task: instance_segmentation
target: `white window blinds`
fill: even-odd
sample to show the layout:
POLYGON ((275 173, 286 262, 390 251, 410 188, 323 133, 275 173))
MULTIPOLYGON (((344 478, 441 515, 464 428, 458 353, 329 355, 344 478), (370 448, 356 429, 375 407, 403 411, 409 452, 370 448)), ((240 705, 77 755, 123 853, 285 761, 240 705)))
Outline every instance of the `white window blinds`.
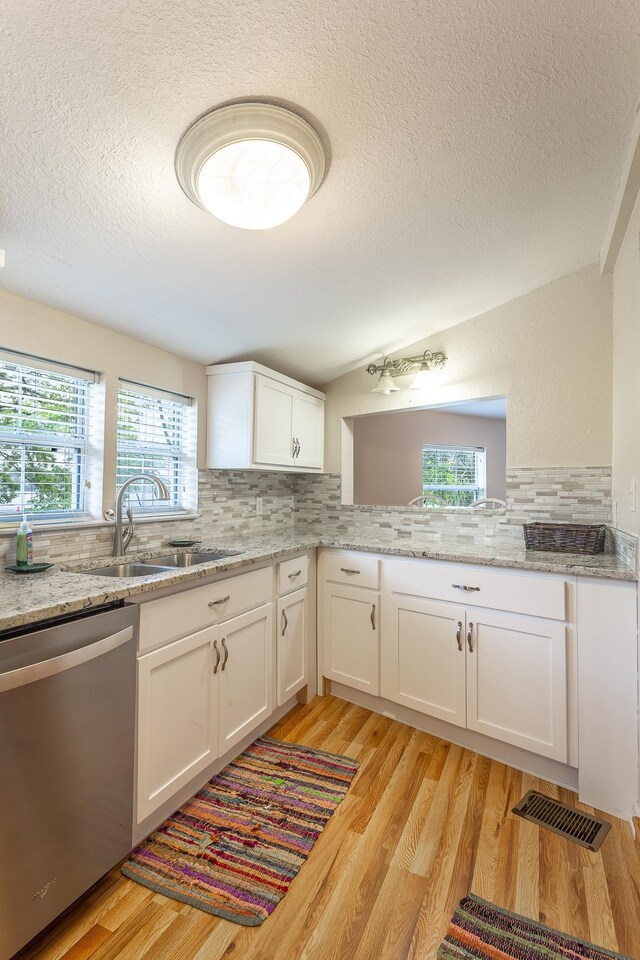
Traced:
POLYGON ((96 374, 32 357, 0 353, 0 518, 15 520, 24 512, 35 519, 79 518, 85 515, 90 385, 98 379, 96 374))
POLYGON ((138 515, 185 511, 193 505, 193 476, 191 399, 141 385, 121 381, 118 390, 117 446, 117 463, 116 480, 118 490, 128 478, 145 472, 161 477, 170 492, 170 501, 158 501, 156 486, 147 481, 131 484, 125 495, 126 503, 132 505, 138 515))
POLYGON ((486 495, 486 456, 484 448, 461 447, 433 444, 425 444, 422 449, 422 472, 424 501, 425 505, 442 506, 468 506, 486 495))

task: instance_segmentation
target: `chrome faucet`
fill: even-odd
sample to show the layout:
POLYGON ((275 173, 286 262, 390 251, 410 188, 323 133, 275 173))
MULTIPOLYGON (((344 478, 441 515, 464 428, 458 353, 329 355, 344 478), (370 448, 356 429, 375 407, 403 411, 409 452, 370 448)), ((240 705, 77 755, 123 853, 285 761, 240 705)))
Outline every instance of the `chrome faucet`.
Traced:
POLYGON ((162 501, 170 500, 170 494, 163 480, 157 476, 145 473, 129 477, 121 486, 117 497, 115 515, 115 534, 112 555, 117 556, 124 555, 133 535, 134 526, 132 509, 128 506, 126 513, 128 520, 127 529, 123 534, 123 526, 122 507, 124 494, 130 485, 141 480, 149 481, 155 484, 159 493, 158 499, 162 501))

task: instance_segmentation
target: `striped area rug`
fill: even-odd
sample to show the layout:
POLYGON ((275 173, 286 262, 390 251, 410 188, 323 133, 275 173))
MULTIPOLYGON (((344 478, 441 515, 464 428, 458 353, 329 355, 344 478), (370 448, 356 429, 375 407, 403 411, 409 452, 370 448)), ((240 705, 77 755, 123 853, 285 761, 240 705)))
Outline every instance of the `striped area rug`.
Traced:
POLYGON ((137 848, 122 869, 124 875, 162 894, 242 925, 261 925, 284 896, 310 852, 320 832, 345 795, 359 765, 356 760, 263 736, 207 783, 205 787, 137 848))
POLYGON ((455 911, 445 938, 437 953, 437 960, 523 960, 613 960, 632 960, 617 953, 611 952, 500 908, 477 897, 470 895, 462 900, 455 911))

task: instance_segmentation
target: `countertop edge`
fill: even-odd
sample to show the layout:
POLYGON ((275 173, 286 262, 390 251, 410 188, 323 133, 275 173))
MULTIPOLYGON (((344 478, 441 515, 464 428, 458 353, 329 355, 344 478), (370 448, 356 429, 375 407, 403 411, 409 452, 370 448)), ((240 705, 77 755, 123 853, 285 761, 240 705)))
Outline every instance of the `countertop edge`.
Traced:
MULTIPOLYGON (((117 562, 118 558, 97 558, 74 564, 62 564, 43 574, 19 578, 27 585, 50 584, 52 593, 62 594, 59 577, 74 577, 74 581, 67 580, 71 597, 53 601, 48 597, 12 607, 6 615, 2 615, 0 599, 0 631, 4 632, 55 617, 84 611, 90 608, 138 596, 182 583, 193 583, 220 574, 229 573, 295 553, 319 547, 459 563, 628 582, 638 582, 637 573, 618 560, 619 566, 591 566, 573 555, 547 557, 543 555, 515 557, 503 556, 492 557, 473 553, 473 547, 468 552, 426 544, 405 544, 363 543, 355 539, 318 536, 314 534, 281 537, 282 543, 277 547, 278 533, 273 533, 274 546, 248 545, 235 556, 193 567, 153 574, 143 578, 130 578, 106 584, 104 577, 94 577, 78 571, 86 570, 109 561, 117 562)), ((204 542, 199 549, 218 549, 233 545, 216 540, 211 547, 204 542)), ((157 551, 134 554, 136 559, 151 559, 157 551)), ((13 585, 18 579, 18 575, 5 573, 2 578, 10 578, 13 585)))

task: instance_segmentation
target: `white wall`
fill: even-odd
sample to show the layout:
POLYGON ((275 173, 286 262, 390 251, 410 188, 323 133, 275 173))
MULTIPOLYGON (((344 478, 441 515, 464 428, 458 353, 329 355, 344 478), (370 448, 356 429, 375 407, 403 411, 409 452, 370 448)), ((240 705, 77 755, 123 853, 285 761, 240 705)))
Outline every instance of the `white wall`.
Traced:
POLYGON ((426 443, 485 447, 487 472, 486 495, 504 500, 506 496, 505 420, 457 414, 435 410, 406 410, 401 412, 353 418, 354 453, 354 504, 406 505, 413 498, 422 494, 422 446, 426 443))
MULTIPOLYGON (((640 485, 640 195, 638 195, 617 256, 613 273, 613 427, 612 494, 614 506, 614 525, 621 529, 636 536, 640 535, 640 503, 633 511, 630 492, 632 484, 640 485)), ((640 800, 636 812, 640 815, 640 800)))
POLYGON ((105 470, 102 480, 105 505, 115 500, 115 449, 117 380, 121 378, 166 389, 195 398, 198 412, 198 466, 205 466, 206 376, 204 366, 68 314, 0 290, 0 347, 27 352, 45 358, 101 372, 105 408, 104 431, 105 470))
POLYGON ((633 481, 640 485, 640 196, 636 203, 616 261, 613 277, 613 499, 617 507, 616 526, 630 533, 640 536, 640 503, 634 512, 631 508, 630 488, 633 481))
POLYGON ((397 356, 418 354, 425 350, 443 350, 449 359, 443 370, 431 372, 432 386, 424 393, 406 389, 388 396, 370 393, 375 381, 361 368, 326 385, 326 471, 340 472, 342 418, 412 406, 422 406, 485 397, 506 396, 508 413, 507 432, 507 466, 565 466, 610 465, 611 457, 612 330, 610 277, 601 277, 597 265, 591 265, 403 350, 397 356))

